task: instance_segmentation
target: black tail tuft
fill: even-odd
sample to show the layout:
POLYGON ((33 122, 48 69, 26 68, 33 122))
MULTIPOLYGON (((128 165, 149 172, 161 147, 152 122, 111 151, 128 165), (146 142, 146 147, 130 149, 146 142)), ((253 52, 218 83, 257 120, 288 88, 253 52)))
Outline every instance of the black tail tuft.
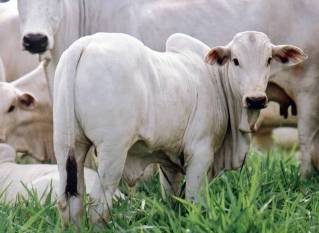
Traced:
POLYGON ((78 195, 77 188, 77 164, 75 159, 74 150, 75 149, 70 149, 68 154, 68 158, 66 164, 67 180, 66 184, 65 193, 67 197, 73 196, 77 196, 78 195))

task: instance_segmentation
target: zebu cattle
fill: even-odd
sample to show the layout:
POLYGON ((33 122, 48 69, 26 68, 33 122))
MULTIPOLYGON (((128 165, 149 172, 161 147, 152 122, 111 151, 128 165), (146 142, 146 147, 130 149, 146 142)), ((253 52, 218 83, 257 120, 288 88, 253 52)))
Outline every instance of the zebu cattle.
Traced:
POLYGON ((91 221, 96 222, 102 218, 108 219, 109 210, 112 206, 112 196, 122 175, 129 184, 134 184, 142 174, 146 166, 152 163, 159 163, 168 172, 164 172, 167 176, 166 191, 178 194, 180 173, 186 173, 186 199, 196 199, 204 178, 212 163, 215 174, 224 169, 235 169, 242 165, 249 147, 249 135, 257 119, 260 109, 266 107, 267 98, 265 93, 270 73, 270 65, 273 60, 293 66, 307 58, 301 49, 290 45, 273 45, 265 34, 257 32, 245 32, 236 35, 229 44, 211 49, 200 41, 183 34, 175 34, 168 39, 165 53, 156 52, 143 45, 139 40, 124 34, 98 34, 80 39, 64 52, 59 62, 55 76, 54 101, 54 145, 61 178, 60 197, 58 205, 65 223, 70 219, 79 224, 82 217, 82 206, 84 189, 83 164, 87 151, 92 144, 96 146, 98 161, 98 172, 101 179, 96 181, 91 196, 93 205, 90 209, 91 221))
POLYGON ((287 69, 279 68, 273 69, 271 81, 285 90, 288 95, 297 105, 299 116, 298 121, 299 133, 302 155, 302 172, 305 176, 311 169, 311 158, 316 159, 319 154, 315 151, 310 149, 319 146, 319 136, 313 137, 319 122, 319 107, 316 98, 319 86, 319 67, 318 63, 319 49, 317 41, 319 40, 319 2, 310 0, 247 0, 243 1, 233 0, 209 0, 191 1, 183 0, 175 2, 168 0, 138 0, 134 1, 122 0, 27 0, 18 0, 18 6, 21 18, 24 45, 27 50, 40 53, 49 50, 53 56, 53 61, 49 68, 51 94, 53 89, 53 77, 55 68, 61 54, 73 41, 82 36, 101 31, 110 32, 124 32, 135 36, 152 48, 163 50, 164 42, 169 35, 176 32, 183 32, 194 36, 210 45, 224 44, 231 40, 232 36, 239 31, 252 30, 262 31, 271 36, 275 43, 292 43, 304 49, 309 55, 310 59, 304 64, 287 69))
POLYGON ((18 12, 16 6, 16 1, 11 1, 7 3, 0 4, 0 64, 0 81, 11 81, 15 80, 34 69, 38 65, 37 56, 30 55, 27 51, 21 51, 21 45, 20 40, 21 36, 20 32, 18 12))
POLYGON ((32 72, 11 83, 5 82, 0 82, 0 141, 9 143, 11 145, 19 152, 26 152, 30 154, 39 161, 47 161, 54 158, 53 151, 53 134, 52 109, 45 72, 45 67, 47 64, 47 60, 41 62, 39 66, 32 72))

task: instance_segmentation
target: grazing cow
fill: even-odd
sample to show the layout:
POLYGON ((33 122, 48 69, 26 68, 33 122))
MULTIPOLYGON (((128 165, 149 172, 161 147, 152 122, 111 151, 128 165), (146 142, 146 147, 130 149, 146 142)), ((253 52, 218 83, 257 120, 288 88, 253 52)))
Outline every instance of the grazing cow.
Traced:
POLYGON ((164 50, 164 42, 169 35, 176 32, 182 32, 192 35, 210 45, 224 44, 231 40, 232 36, 239 31, 252 30, 262 31, 271 36, 276 43, 293 43, 302 48, 309 54, 310 59, 305 63, 301 65, 284 69, 279 67, 273 69, 271 80, 288 94, 297 106, 299 114, 298 123, 302 155, 302 174, 306 175, 311 169, 311 160, 319 160, 319 152, 310 148, 319 147, 319 136, 313 137, 319 122, 319 106, 316 99, 319 87, 319 66, 318 62, 319 48, 317 41, 319 40, 319 5, 318 1, 308 0, 247 0, 243 1, 233 0, 205 0, 197 1, 181 0, 174 2, 170 0, 137 0, 133 1, 125 0, 41 0, 18 0, 18 5, 22 27, 23 41, 25 49, 33 53, 41 53, 48 50, 52 53, 53 61, 49 67, 50 90, 53 91, 53 78, 56 65, 62 53, 73 41, 82 36, 102 31, 107 32, 122 32, 130 34, 142 40, 143 43, 155 49, 164 50))
POLYGON ((53 151, 53 135, 52 108, 48 90, 48 86, 45 77, 45 67, 48 61, 44 60, 40 64, 34 71, 24 76, 17 80, 10 83, 6 82, 0 82, 0 138, 0 142, 6 142, 15 147, 18 152, 26 152, 30 154, 39 161, 47 161, 54 158, 53 151))
POLYGON ((270 73, 270 65, 273 60, 290 65, 298 64, 306 58, 302 50, 290 45, 273 45, 265 34, 258 32, 245 32, 236 35, 229 44, 211 49, 200 41, 183 34, 175 34, 168 39, 165 53, 156 52, 143 45, 139 40, 124 34, 98 34, 82 38, 69 47, 62 55, 55 76, 54 103, 54 144, 61 180, 59 207, 64 220, 71 220, 78 223, 82 217, 83 185, 83 162, 88 149, 93 144, 97 147, 98 169, 101 179, 95 183, 91 194, 94 204, 90 211, 91 221, 96 222, 100 217, 108 220, 108 208, 112 207, 111 198, 122 175, 127 182, 133 185, 139 178, 148 164, 160 163, 167 178, 166 191, 178 194, 179 177, 184 171, 186 175, 186 198, 195 199, 211 163, 215 174, 224 169, 235 169, 242 165, 249 146, 249 135, 257 119, 259 110, 267 106, 266 89, 270 73))
MULTIPOLYGON (((53 200, 58 199, 58 190, 59 178, 58 167, 55 165, 30 165, 15 164, 16 152, 10 145, 1 143, 0 146, 0 191, 1 195, 0 200, 9 203, 14 203, 17 199, 19 195, 27 199, 29 194, 28 190, 31 191, 35 191, 41 202, 45 201, 47 196, 51 191, 53 200)), ((84 175, 86 186, 86 191, 89 193, 92 189, 94 180, 98 179, 97 173, 90 169, 85 168, 84 175)), ((115 195, 122 198, 122 194, 117 191, 115 195)))
POLYGON ((0 4, 0 64, 0 81, 11 81, 15 80, 34 69, 38 65, 37 56, 31 55, 25 51, 21 51, 21 47, 20 40, 21 36, 19 26, 19 19, 18 12, 16 6, 16 1, 11 1, 7 3, 0 4))

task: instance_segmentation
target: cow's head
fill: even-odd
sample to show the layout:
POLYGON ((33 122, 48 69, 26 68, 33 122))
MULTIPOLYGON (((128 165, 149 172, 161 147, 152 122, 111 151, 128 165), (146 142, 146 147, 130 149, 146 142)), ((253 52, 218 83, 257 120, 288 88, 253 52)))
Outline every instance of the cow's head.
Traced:
POLYGON ((260 32, 243 32, 237 34, 229 44, 224 47, 216 47, 211 49, 206 58, 206 62, 210 64, 217 64, 220 66, 225 66, 226 73, 229 77, 229 82, 234 93, 238 93, 242 99, 242 107, 253 110, 257 110, 265 108, 268 102, 266 94, 266 90, 269 79, 271 63, 274 62, 278 62, 285 65, 294 65, 304 61, 307 57, 302 50, 297 47, 290 45, 273 45, 265 34, 260 32))
POLYGON ((11 83, 1 82, 0 85, 0 100, 1 98, 0 107, 0 142, 6 142, 8 137, 18 126, 27 122, 33 118, 32 114, 32 110, 36 107, 37 101, 33 95, 29 93, 21 91, 14 87, 11 83))
POLYGON ((31 53, 35 54, 39 54, 43 53, 48 50, 52 49, 54 45, 54 36, 57 31, 62 20, 63 14, 63 0, 18 0, 18 8, 20 19, 21 28, 22 34, 22 47, 31 53))

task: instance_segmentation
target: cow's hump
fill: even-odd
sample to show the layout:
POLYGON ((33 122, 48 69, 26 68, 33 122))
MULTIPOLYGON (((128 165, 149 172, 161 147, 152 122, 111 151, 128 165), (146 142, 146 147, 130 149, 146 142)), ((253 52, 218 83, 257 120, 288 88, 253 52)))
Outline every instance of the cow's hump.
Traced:
POLYGON ((205 44, 199 40, 188 35, 180 33, 177 33, 172 35, 167 39, 166 46, 166 52, 171 52, 180 53, 186 51, 191 51, 201 55, 205 55, 209 50, 209 47, 205 44))

